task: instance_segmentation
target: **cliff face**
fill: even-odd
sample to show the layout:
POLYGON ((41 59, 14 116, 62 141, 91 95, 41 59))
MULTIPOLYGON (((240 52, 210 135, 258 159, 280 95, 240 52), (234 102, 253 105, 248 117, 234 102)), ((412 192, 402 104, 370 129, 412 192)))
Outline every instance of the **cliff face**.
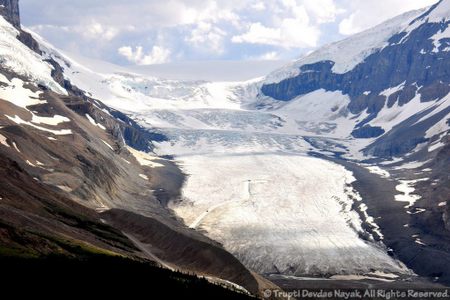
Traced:
MULTIPOLYGON (((355 115, 366 110, 368 114, 367 118, 357 125, 352 135, 357 138, 370 138, 380 136, 386 132, 380 128, 367 126, 369 122, 377 116, 384 107, 391 108, 395 105, 403 106, 413 99, 417 94, 421 94, 421 102, 433 101, 444 98, 450 91, 448 71, 450 67, 450 52, 446 50, 449 44, 449 39, 442 39, 438 48, 432 37, 444 31, 449 26, 450 21, 439 23, 426 23, 410 33, 406 41, 398 43, 406 34, 401 33, 391 38, 387 47, 371 55, 363 62, 347 73, 337 74, 331 70, 335 62, 327 61, 301 66, 301 72, 298 76, 285 79, 278 83, 263 85, 261 89, 264 95, 283 101, 289 101, 300 95, 306 94, 319 89, 324 89, 328 91, 341 91, 350 97, 351 101, 347 108, 355 115), (403 86, 401 89, 387 97, 382 92, 392 87, 403 86)), ((403 154, 413 149, 418 143, 423 142, 423 138, 415 137, 408 142, 408 147, 404 147, 404 143, 395 143, 387 149, 375 148, 368 152, 379 156, 403 154)))
POLYGON ((20 29, 20 21, 19 4, 19 0, 0 0, 0 15, 4 16, 6 20, 10 22, 12 25, 18 29, 20 29))

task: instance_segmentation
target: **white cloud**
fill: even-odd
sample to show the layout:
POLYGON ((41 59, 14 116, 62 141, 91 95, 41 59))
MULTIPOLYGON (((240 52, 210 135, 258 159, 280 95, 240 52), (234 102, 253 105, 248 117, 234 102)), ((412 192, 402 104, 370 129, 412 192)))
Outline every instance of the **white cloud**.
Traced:
POLYGON ((404 12, 425 7, 435 4, 438 0, 410 0, 406 1, 402 0, 386 0, 382 1, 378 0, 346 0, 344 4, 351 13, 339 23, 339 32, 344 35, 349 35, 357 33, 377 25, 388 19, 392 18, 404 12))
POLYGON ((76 26, 75 29, 77 31, 81 34, 87 38, 92 39, 98 39, 111 40, 115 37, 116 37, 119 32, 117 28, 110 26, 105 27, 105 26, 98 22, 93 22, 86 25, 76 26))
POLYGON ((227 33, 221 29, 215 26, 210 23, 204 22, 200 22, 196 27, 196 28, 191 31, 191 35, 185 39, 196 47, 200 47, 204 49, 208 49, 217 54, 220 54, 224 52, 223 43, 227 33))
POLYGON ((126 0, 100 0, 96 1, 86 0, 69 1, 47 0, 44 7, 41 0, 22 0, 21 5, 23 22, 35 30, 58 47, 85 56, 123 63, 123 57, 132 62, 141 64, 165 61, 169 60, 248 59, 264 53, 277 52, 280 57, 289 58, 350 34, 366 29, 398 14, 434 3, 438 0, 260 0, 126 0), (141 47, 130 47, 126 45, 138 45, 141 47), (160 35, 164 37, 163 41, 159 40, 160 35))
POLYGON ((266 9, 266 6, 263 1, 260 1, 256 2, 252 4, 251 3, 251 8, 256 11, 262 11, 266 9))
POLYGON ((315 21, 319 24, 334 22, 337 16, 346 12, 342 8, 338 8, 333 0, 319 0, 321 1, 313 0, 305 0, 304 3, 307 11, 314 16, 315 21))
POLYGON ((339 27, 339 32, 344 35, 349 35, 363 31, 365 26, 361 27, 357 25, 357 22, 355 22, 356 14, 352 14, 347 18, 346 18, 340 22, 339 27))
POLYGON ((298 48, 317 47, 321 32, 320 24, 329 23, 335 21, 337 15, 343 12, 342 9, 338 9, 334 0, 324 0, 320 1, 314 0, 280 0, 278 1, 267 1, 267 10, 273 12, 267 20, 254 22, 248 25, 247 31, 233 36, 231 42, 238 43, 245 43, 277 46, 288 49, 293 48, 298 48))
POLYGON ((257 60, 279 60, 280 58, 279 53, 275 51, 273 51, 265 53, 257 58, 257 60))
POLYGON ((128 59, 129 61, 139 65, 161 64, 169 61, 170 54, 171 54, 170 50, 164 48, 159 46, 153 46, 152 50, 149 53, 145 54, 142 46, 139 46, 134 49, 129 46, 124 46, 118 49, 118 53, 128 59))
POLYGON ((245 43, 256 44, 271 45, 286 48, 294 48, 313 47, 317 46, 318 38, 319 40, 320 31, 318 28, 311 26, 299 19, 290 18, 282 21, 282 25, 277 28, 273 27, 267 27, 260 23, 255 23, 251 24, 247 32, 243 34, 234 36, 232 38, 232 43, 245 43))

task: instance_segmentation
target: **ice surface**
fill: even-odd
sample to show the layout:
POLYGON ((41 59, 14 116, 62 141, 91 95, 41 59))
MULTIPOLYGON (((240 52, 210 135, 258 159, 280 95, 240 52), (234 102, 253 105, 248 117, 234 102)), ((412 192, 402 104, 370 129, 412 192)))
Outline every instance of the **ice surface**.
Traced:
POLYGON ((366 273, 375 268, 390 272, 402 272, 401 267, 385 253, 385 249, 361 240, 357 232, 362 231, 360 218, 351 208, 353 202, 345 192, 345 187, 354 180, 353 176, 342 167, 319 159, 296 155, 264 154, 207 154, 197 155, 193 154, 180 157, 182 168, 188 175, 181 203, 173 203, 171 207, 191 227, 205 230, 210 237, 220 242, 253 270, 270 273, 277 272, 294 275, 311 274, 343 274, 366 273))

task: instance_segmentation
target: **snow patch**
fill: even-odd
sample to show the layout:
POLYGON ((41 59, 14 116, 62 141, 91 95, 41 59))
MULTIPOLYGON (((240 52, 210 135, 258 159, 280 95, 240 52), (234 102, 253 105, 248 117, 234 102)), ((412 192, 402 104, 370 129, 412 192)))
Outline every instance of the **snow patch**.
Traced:
POLYGON ((9 148, 10 147, 8 143, 6 142, 7 140, 7 138, 1 134, 0 135, 0 144, 1 144, 9 148))
POLYGON ((53 130, 39 126, 36 125, 30 122, 22 120, 19 116, 11 117, 7 115, 5 115, 8 119, 20 125, 27 125, 32 127, 41 131, 49 132, 55 135, 68 135, 72 134, 72 131, 69 129, 53 130))
POLYGON ((102 141, 107 147, 108 145, 108 149, 109 147, 113 152, 114 150, 114 149, 110 144, 103 140, 102 141))
POLYGON ((382 95, 388 98, 391 95, 397 92, 402 90, 404 88, 406 81, 404 81, 404 82, 395 87, 392 87, 385 90, 380 93, 380 95, 382 95))
MULTIPOLYGON (((432 42, 433 40, 434 49, 431 51, 436 53, 439 52, 439 48, 441 45, 440 41, 441 39, 450 38, 450 28, 448 25, 445 29, 440 31, 431 37, 432 42)), ((449 12, 450 14, 450 11, 449 12)))
POLYGON ((149 180, 148 176, 147 176, 144 174, 139 174, 139 178, 140 177, 145 180, 149 180))
POLYGON ((55 126, 59 125, 60 123, 71 122, 69 121, 71 120, 66 117, 58 115, 56 115, 52 117, 43 117, 37 116, 33 114, 31 122, 37 124, 44 124, 48 125, 55 126))
POLYGON ((384 236, 381 231, 380 227, 376 223, 373 217, 368 214, 367 212, 368 208, 366 204, 362 203, 359 207, 360 211, 363 213, 366 223, 371 226, 372 231, 376 233, 381 240, 385 239, 384 238, 384 236))
POLYGON ((69 193, 73 191, 73 189, 67 186, 63 185, 59 185, 55 186, 62 190, 69 193))
POLYGON ((32 163, 28 160, 26 160, 26 163, 31 166, 34 167, 36 167, 36 165, 32 163))
POLYGON ((12 142, 13 146, 17 152, 21 153, 21 152, 16 143, 14 142, 12 142))
POLYGON ((390 178, 390 173, 388 171, 384 170, 377 166, 370 166, 366 167, 371 173, 379 175, 384 178, 390 178))
POLYGON ((17 106, 28 110, 27 107, 29 106, 43 104, 47 103, 47 101, 38 99, 43 92, 33 92, 29 89, 25 88, 24 87, 25 82, 18 78, 14 78, 10 81, 2 74, 0 74, 0 81, 6 85, 0 85, 0 99, 7 101, 17 106))
POLYGON ((402 194, 395 195, 395 200, 401 202, 405 202, 409 204, 405 206, 406 209, 411 208, 420 198, 421 200, 421 196, 416 194, 413 194, 415 190, 414 186, 417 182, 424 181, 428 180, 428 178, 422 178, 424 179, 408 180, 400 180, 400 184, 396 185, 396 190, 402 193, 402 194))
POLYGON ((136 159, 141 166, 147 166, 152 168, 163 167, 165 165, 155 162, 155 160, 160 160, 160 158, 151 155, 147 153, 136 150, 130 147, 126 147, 130 152, 136 159))
POLYGON ((445 146, 446 144, 440 141, 436 142, 432 144, 428 147, 428 152, 432 152, 441 148, 445 146))
POLYGON ((98 123, 96 123, 94 119, 88 114, 86 114, 87 119, 89 120, 92 125, 93 123, 93 125, 98 127, 102 129, 102 130, 106 130, 106 129, 102 124, 98 123))

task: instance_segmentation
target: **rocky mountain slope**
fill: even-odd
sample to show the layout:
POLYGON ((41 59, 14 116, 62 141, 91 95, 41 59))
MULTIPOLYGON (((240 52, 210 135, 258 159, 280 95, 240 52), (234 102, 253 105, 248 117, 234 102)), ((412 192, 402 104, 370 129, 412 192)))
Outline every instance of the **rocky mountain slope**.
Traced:
POLYGON ((260 289, 270 284, 244 267, 236 258, 224 250, 221 245, 184 226, 166 206, 167 201, 179 195, 184 176, 174 162, 145 153, 152 150, 154 142, 166 140, 164 136, 150 129, 145 129, 122 113, 88 96, 63 76, 63 67, 43 53, 37 41, 20 28, 18 2, 1 0, 0 23, 0 170, 2 179, 0 183, 0 254, 4 257, 42 258, 52 255, 77 258, 90 253, 94 255, 121 256, 147 263, 210 277, 212 281, 231 286, 230 281, 257 295, 260 289))

